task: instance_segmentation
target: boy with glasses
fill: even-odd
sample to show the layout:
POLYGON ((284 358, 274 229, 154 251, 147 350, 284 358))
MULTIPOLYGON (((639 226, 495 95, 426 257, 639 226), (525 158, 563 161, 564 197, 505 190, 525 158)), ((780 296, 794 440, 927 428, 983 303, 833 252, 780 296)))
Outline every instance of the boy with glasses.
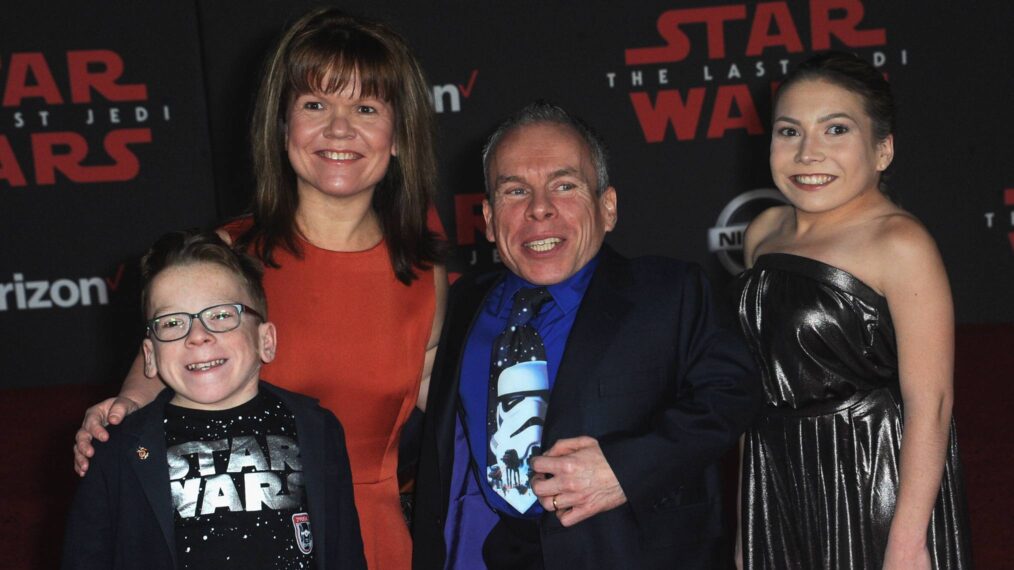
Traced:
POLYGON ((343 431, 336 418, 309 398, 274 387, 258 378, 261 364, 275 358, 276 336, 274 325, 266 320, 267 310, 258 262, 233 250, 213 233, 181 232, 163 236, 142 259, 143 301, 148 334, 143 343, 145 375, 168 386, 155 401, 111 428, 108 442, 97 442, 91 468, 81 484, 70 513, 64 553, 64 568, 286 568, 365 568, 343 431))

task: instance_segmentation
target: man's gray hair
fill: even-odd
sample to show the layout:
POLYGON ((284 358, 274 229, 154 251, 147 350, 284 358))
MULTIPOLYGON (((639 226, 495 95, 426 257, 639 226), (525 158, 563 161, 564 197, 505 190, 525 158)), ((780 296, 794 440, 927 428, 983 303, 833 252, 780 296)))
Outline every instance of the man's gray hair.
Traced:
POLYGON ((492 201, 493 188, 491 184, 489 169, 491 159, 504 137, 515 130, 525 126, 540 124, 557 124, 567 126, 574 130, 585 143, 590 151, 592 163, 596 171, 596 194, 600 196, 609 185, 607 162, 607 151, 601 138, 589 125, 579 118, 569 113, 561 107, 543 100, 538 100, 527 105, 503 121, 490 136, 483 149, 482 158, 487 197, 492 201))

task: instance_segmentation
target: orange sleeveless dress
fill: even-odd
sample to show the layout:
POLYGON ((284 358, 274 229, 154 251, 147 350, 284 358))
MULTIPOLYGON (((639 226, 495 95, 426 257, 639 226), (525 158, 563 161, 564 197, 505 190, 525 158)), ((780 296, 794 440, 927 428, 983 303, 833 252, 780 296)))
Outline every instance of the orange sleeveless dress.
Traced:
MULTIPOLYGON (((318 248, 303 239, 301 259, 277 247, 273 255, 280 268, 265 268, 264 281, 270 319, 277 327, 278 349, 276 359, 262 369, 262 377, 284 388, 316 398, 339 418, 345 432, 366 558, 371 570, 406 569, 411 567, 411 539, 401 511, 397 474, 398 446, 401 430, 417 401, 426 346, 430 335, 435 311, 434 274, 416 269, 418 278, 408 287, 396 279, 384 240, 369 250, 358 252, 336 252, 318 248)), ((235 238, 250 225, 248 217, 224 228, 235 238)))

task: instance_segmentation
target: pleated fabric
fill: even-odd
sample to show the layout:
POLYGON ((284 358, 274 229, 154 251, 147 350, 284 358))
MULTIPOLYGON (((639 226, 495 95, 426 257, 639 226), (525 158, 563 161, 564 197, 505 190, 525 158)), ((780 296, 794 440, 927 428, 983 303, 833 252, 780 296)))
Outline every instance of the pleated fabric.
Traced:
MULTIPOLYGON (((745 569, 881 569, 898 490, 899 451, 903 434, 903 411, 900 397, 896 341, 886 299, 851 274, 815 260, 790 254, 760 255, 755 266, 739 277, 739 320, 760 368, 767 405, 760 419, 746 435, 743 459, 742 537, 745 569)), ((966 503, 953 421, 944 474, 927 537, 934 568, 952 570, 972 568, 966 503)))

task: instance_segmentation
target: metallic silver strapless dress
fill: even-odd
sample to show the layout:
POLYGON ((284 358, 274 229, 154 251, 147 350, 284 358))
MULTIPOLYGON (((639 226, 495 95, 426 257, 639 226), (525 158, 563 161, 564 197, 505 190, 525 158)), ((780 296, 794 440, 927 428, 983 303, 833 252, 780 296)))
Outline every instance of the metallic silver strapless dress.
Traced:
MULTIPOLYGON (((789 254, 767 254, 739 277, 739 320, 761 372, 767 406, 745 439, 742 506, 744 565, 749 569, 881 569, 898 490, 899 452, 903 426, 895 335, 886 299, 851 274, 815 260, 789 254)), ((951 570, 971 568, 967 512, 953 422, 944 475, 927 536, 934 568, 951 570)))

